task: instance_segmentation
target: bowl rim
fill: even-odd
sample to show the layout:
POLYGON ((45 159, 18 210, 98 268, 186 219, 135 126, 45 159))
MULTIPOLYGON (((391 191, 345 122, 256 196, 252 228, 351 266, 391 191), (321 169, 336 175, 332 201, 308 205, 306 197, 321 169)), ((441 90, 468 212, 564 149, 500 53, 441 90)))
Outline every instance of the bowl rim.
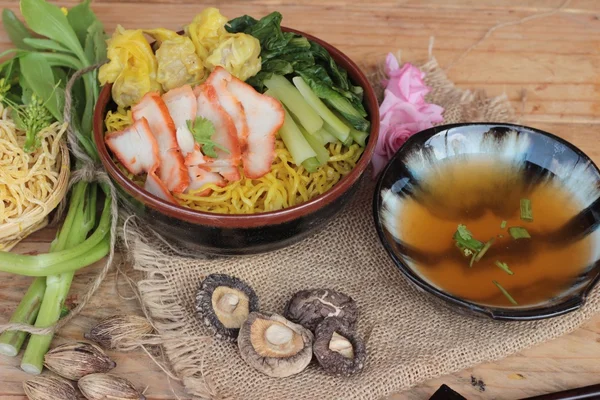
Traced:
POLYGON ((582 307, 591 291, 600 281, 600 264, 595 266, 596 274, 587 285, 571 296, 559 303, 548 306, 534 306, 526 308, 508 308, 483 305, 460 298, 432 285, 422 278, 397 256, 385 235, 379 211, 381 207, 381 193, 384 177, 395 159, 401 156, 402 150, 411 146, 414 142, 421 141, 425 137, 430 138, 437 134, 457 128, 476 126, 486 127, 487 130, 495 128, 508 128, 520 131, 528 131, 545 136, 566 146, 585 159, 595 168, 596 172, 600 175, 600 170, 591 158, 580 149, 566 140, 549 132, 523 125, 510 123, 472 122, 441 125, 426 129, 410 137, 388 162, 378 177, 373 196, 372 209, 375 226, 380 241, 397 268, 410 282, 418 288, 445 301, 449 305, 455 305, 475 313, 489 317, 494 320, 513 321, 525 321, 545 319, 562 315, 576 310, 582 307))
POLYGON ((330 189, 324 193, 308 201, 280 210, 250 214, 222 214, 198 211, 165 201, 147 192, 126 177, 115 164, 109 154, 104 139, 104 118, 107 106, 111 99, 111 84, 105 85, 102 89, 94 109, 93 122, 93 137, 101 162, 111 178, 128 194, 145 205, 167 216, 193 223, 217 227, 238 228, 253 228, 268 225, 285 223, 314 212, 337 200, 358 181, 367 168, 373 155, 379 132, 379 105, 375 92, 365 75, 351 59, 335 47, 324 41, 304 32, 282 26, 283 31, 295 33, 301 35, 325 48, 337 63, 341 63, 353 82, 363 88, 363 104, 367 106, 371 127, 367 144, 359 160, 349 174, 343 177, 330 189))

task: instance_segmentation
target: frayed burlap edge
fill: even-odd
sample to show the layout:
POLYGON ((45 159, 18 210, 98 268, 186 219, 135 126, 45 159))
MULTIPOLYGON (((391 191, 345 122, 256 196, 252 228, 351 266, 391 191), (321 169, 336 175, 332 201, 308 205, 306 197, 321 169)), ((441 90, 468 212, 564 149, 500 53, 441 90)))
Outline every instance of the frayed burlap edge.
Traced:
MULTIPOLYGON (((160 343, 167 357, 166 366, 160 365, 161 368, 172 370, 183 385, 187 393, 199 399, 223 399, 218 394, 215 384, 205 377, 203 366, 203 352, 196 352, 198 342, 210 342, 214 338, 210 336, 198 337, 187 333, 182 322, 189 316, 187 311, 181 305, 177 294, 170 289, 168 277, 165 273, 164 259, 173 256, 203 258, 197 254, 192 254, 185 250, 173 246, 160 235, 151 229, 139 226, 135 216, 127 216, 125 220, 120 236, 134 269, 143 273, 143 279, 137 282, 137 293, 144 313, 160 336, 160 343), (156 244, 160 244, 165 251, 158 253, 156 249, 156 244)), ((152 360, 158 364, 162 361, 152 360)), ((200 274, 208 275, 208 272, 200 274)))

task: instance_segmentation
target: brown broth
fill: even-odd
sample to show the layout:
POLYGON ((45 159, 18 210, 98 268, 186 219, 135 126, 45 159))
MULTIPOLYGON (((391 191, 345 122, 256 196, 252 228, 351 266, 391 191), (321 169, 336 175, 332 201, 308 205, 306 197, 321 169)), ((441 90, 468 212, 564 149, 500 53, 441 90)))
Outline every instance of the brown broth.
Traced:
POLYGON ((398 218, 399 236, 406 244, 426 254, 442 255, 434 262, 416 262, 418 272, 430 283, 458 297, 482 304, 496 306, 512 306, 493 281, 499 282, 521 306, 535 304, 548 300, 570 286, 576 277, 591 261, 592 243, 589 237, 568 245, 558 246, 547 243, 541 237, 555 230, 575 215, 580 209, 573 196, 553 180, 546 180, 544 184, 530 185, 523 171, 511 164, 492 159, 477 158, 446 162, 420 183, 421 188, 414 197, 405 200, 398 218), (459 224, 464 224, 472 232, 473 237, 483 242, 495 237, 495 242, 481 260, 469 268, 469 258, 465 258, 456 247, 452 238, 459 224), (531 199, 534 221, 528 223, 520 219, 520 198, 531 199), (507 231, 510 226, 522 226, 530 233, 531 239, 514 240, 507 231), (494 264, 497 260, 508 264, 514 275, 509 275, 494 264), (501 229, 502 220, 507 220, 507 228, 501 229))

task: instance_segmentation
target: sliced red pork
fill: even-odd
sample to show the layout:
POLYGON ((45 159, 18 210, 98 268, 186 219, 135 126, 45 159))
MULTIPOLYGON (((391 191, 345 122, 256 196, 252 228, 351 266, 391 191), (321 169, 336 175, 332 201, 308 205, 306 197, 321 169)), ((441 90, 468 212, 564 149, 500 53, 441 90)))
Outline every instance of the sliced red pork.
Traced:
MULTIPOLYGON (((221 187, 225 186, 227 182, 222 176, 215 172, 208 171, 200 166, 189 166, 188 170, 190 174, 190 184, 187 188, 186 193, 197 190, 201 189, 205 185, 211 183, 221 187)), ((213 191, 210 189, 206 189, 201 192, 194 194, 200 196, 207 196, 213 191)))
POLYGON ((193 152, 195 145, 195 141, 187 126, 187 121, 194 121, 197 113, 197 99, 190 85, 186 85, 182 87, 170 90, 162 96, 165 103, 176 128, 176 139, 179 147, 184 157, 193 152))
POLYGON ((275 155, 275 137, 284 120, 284 111, 282 106, 277 100, 259 93, 249 85, 232 76, 227 86, 228 90, 239 100, 244 109, 249 132, 247 142, 247 147, 242 155, 245 176, 251 179, 257 179, 270 172, 275 155))
POLYGON ((217 66, 210 75, 206 82, 214 87, 217 94, 218 101, 225 111, 230 115, 234 122, 237 132, 238 142, 242 153, 244 153, 246 149, 249 131, 244 108, 240 102, 231 92, 228 88, 229 83, 233 77, 227 70, 220 66, 217 66))
POLYGON ((231 117, 219 103, 215 88, 211 85, 205 83, 195 88, 194 93, 197 95, 198 103, 197 115, 207 119, 213 123, 215 132, 210 139, 228 151, 224 151, 215 147, 217 158, 206 163, 209 168, 213 165, 223 165, 227 167, 221 173, 226 180, 231 181, 238 181, 241 177, 237 168, 241 162, 241 151, 238 140, 236 127, 231 117))
POLYGON ((126 169, 131 173, 138 174, 151 171, 157 167, 159 163, 159 152, 157 143, 150 129, 148 122, 145 118, 141 118, 125 129, 121 131, 109 133, 105 136, 105 142, 112 152, 126 169))
POLYGON ((150 170, 147 175, 144 187, 145 190, 159 198, 172 203, 176 203, 176 201, 165 185, 156 175, 154 170, 150 170))
POLYGON ((174 123, 176 128, 179 128, 183 126, 187 126, 187 121, 192 120, 193 121, 196 116, 197 110, 197 101, 192 88, 188 85, 186 85, 181 87, 170 90, 163 95, 162 98, 174 123))
POLYGON ((157 173, 158 178, 162 181, 170 192, 177 193, 183 192, 189 184, 189 177, 187 169, 184 164, 184 158, 180 150, 177 142, 175 125, 169 113, 167 106, 158 93, 151 92, 144 95, 140 102, 132 108, 133 119, 138 120, 142 118, 146 118, 158 145, 160 163, 157 173))

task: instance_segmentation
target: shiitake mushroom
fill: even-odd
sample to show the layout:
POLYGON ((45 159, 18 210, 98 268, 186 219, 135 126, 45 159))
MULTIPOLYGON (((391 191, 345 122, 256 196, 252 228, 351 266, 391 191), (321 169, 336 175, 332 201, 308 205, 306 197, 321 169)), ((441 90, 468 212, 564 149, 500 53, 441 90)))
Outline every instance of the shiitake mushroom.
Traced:
POLYGON ((317 327, 315 331, 315 338, 313 346, 313 351, 318 362, 325 371, 330 374, 340 376, 348 376, 358 372, 363 369, 366 358, 366 348, 364 342, 357 334, 349 323, 342 318, 334 317, 330 317, 323 320, 317 327))
POLYGON ((284 316, 293 322, 297 323, 314 332, 318 324, 322 322, 325 318, 336 317, 343 319, 350 325, 354 324, 358 316, 358 310, 355 301, 349 296, 343 293, 329 289, 314 289, 310 290, 303 290, 296 293, 287 304, 284 312, 284 316))
POLYGON ((259 309, 259 301, 257 296, 253 289, 247 284, 238 278, 223 274, 212 274, 207 276, 201 284, 197 294, 197 311, 204 324, 212 330, 217 338, 230 341, 236 341, 240 328, 250 313, 259 309))
POLYGON ((242 359, 248 364, 264 374, 273 377, 287 377, 303 371, 311 361, 312 357, 313 334, 307 329, 286 319, 279 314, 252 312, 239 330, 238 345, 242 359))

